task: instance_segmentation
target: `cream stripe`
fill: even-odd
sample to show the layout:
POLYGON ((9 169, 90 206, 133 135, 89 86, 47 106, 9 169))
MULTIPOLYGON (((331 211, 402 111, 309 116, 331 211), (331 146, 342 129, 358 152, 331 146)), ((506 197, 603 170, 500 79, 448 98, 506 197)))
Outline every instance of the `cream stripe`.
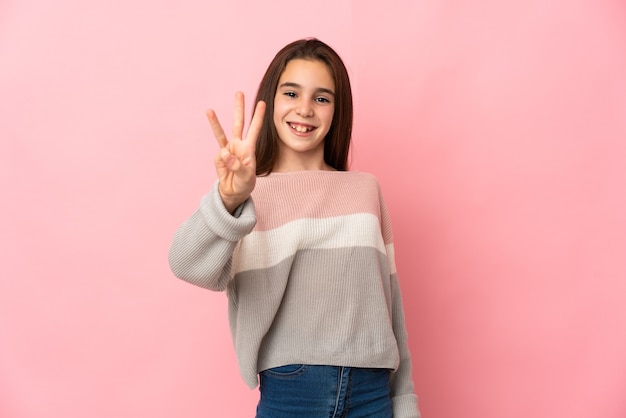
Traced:
POLYGON ((248 270, 269 268, 292 256, 299 250, 314 249, 328 249, 352 247, 373 247, 385 254, 386 249, 380 229, 380 225, 377 216, 366 213, 326 218, 310 218, 297 220, 268 231, 253 231, 241 241, 240 248, 233 260, 234 270, 239 272, 248 270), (374 236, 377 242, 371 242, 374 236))

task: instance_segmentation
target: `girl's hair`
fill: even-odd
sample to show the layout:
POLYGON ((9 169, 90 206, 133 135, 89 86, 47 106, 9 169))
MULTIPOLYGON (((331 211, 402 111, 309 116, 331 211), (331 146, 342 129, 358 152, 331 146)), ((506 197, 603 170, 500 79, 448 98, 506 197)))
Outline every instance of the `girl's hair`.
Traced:
POLYGON ((265 175, 270 174, 278 158, 278 135, 273 121, 274 105, 274 100, 279 80, 289 61, 297 59, 320 61, 327 65, 335 84, 335 104, 332 124, 325 138, 324 147, 324 159, 327 164, 337 170, 342 171, 347 171, 353 119, 353 108, 351 88, 347 71, 343 62, 339 56, 330 46, 315 38, 309 38, 292 42, 279 51, 273 59, 260 83, 255 102, 263 100, 267 105, 262 127, 257 140, 256 154, 257 164, 256 175, 265 175))

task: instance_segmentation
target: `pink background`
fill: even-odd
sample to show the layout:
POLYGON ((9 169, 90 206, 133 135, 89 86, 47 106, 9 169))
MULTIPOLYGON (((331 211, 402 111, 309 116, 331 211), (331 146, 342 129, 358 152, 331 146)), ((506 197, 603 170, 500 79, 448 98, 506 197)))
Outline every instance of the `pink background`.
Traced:
POLYGON ((0 4, 0 217, 0 416, 14 418, 55 417, 252 417, 258 394, 246 388, 239 376, 228 329, 225 298, 174 279, 166 263, 172 232, 193 211, 216 177, 211 164, 216 147, 203 111, 214 105, 226 126, 231 122, 234 90, 242 89, 251 101, 264 69, 280 46, 301 37, 316 36, 334 46, 345 60, 354 84, 356 115, 352 168, 376 173, 383 185, 395 228, 399 275, 404 292, 416 387, 424 417, 584 417, 623 418, 626 413, 626 6, 622 0, 416 1, 319 1, 314 4, 289 1, 153 1, 3 0, 0 4))

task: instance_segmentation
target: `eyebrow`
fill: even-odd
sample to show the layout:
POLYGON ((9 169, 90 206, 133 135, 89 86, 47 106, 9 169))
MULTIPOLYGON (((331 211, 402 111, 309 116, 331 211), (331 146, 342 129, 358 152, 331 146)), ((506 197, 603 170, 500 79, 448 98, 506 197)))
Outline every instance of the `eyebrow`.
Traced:
MULTIPOLYGON (((286 87, 299 88, 301 90, 302 86, 296 83, 292 82, 286 82, 280 85, 279 84, 279 88, 286 87)), ((335 96, 335 94, 332 90, 320 87, 315 90, 316 92, 320 92, 329 94, 330 95, 335 96)))

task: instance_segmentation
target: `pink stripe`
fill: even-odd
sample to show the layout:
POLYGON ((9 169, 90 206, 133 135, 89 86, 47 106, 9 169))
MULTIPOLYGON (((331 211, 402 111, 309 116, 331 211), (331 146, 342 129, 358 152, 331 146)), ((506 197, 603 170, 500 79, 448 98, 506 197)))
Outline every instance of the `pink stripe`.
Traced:
POLYGON ((381 214, 381 205, 377 180, 371 174, 356 172, 303 171, 287 173, 273 173, 266 177, 259 177, 252 196, 254 200, 257 213, 257 224, 254 230, 263 231, 273 229, 295 220, 305 218, 321 218, 360 213, 371 213, 380 218, 381 214))

